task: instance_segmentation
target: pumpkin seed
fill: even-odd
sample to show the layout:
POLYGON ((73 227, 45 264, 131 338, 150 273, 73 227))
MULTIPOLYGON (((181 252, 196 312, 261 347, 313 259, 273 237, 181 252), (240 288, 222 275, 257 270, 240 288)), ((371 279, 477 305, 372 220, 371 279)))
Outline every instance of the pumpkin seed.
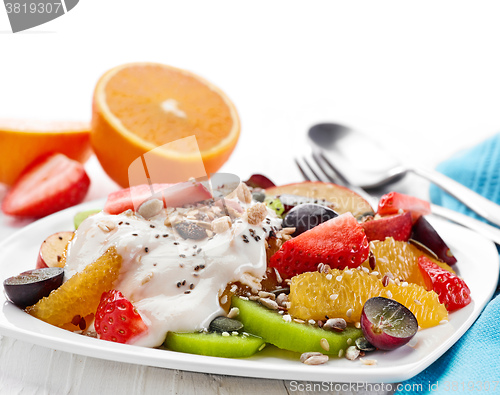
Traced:
POLYGON ((214 318, 209 326, 209 330, 213 332, 220 332, 218 333, 238 331, 242 329, 244 325, 240 321, 226 317, 222 316, 214 318))

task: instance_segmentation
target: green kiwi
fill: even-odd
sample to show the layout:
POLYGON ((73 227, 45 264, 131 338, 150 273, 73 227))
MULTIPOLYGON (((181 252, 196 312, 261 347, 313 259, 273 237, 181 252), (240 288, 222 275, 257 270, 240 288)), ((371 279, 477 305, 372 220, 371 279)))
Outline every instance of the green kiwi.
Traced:
POLYGON ((240 310, 237 318, 243 323, 245 331, 260 337, 265 341, 282 349, 301 353, 308 352, 320 352, 324 354, 340 356, 347 347, 355 344, 355 340, 363 335, 361 330, 353 327, 348 327, 341 332, 325 330, 307 323, 298 323, 294 321, 287 322, 277 311, 271 310, 254 301, 245 300, 236 296, 232 298, 232 305, 240 310))
POLYGON ((252 335, 242 334, 224 336, 224 334, 214 332, 210 333, 201 332, 197 333, 187 333, 169 332, 164 342, 162 347, 170 350, 208 356, 235 358, 242 358, 251 356, 265 347, 265 343, 263 339, 252 335))
POLYGON ((90 216, 100 212, 101 211, 103 211, 99 209, 92 209, 94 210, 89 210, 81 212, 79 212, 75 215, 73 220, 75 229, 76 230, 84 220, 90 216))

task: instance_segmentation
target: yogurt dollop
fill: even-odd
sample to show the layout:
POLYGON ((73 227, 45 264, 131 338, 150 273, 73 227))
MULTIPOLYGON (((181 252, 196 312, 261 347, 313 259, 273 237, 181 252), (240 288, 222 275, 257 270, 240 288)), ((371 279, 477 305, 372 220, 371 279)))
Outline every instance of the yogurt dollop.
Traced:
POLYGON ((215 317, 226 314, 219 304, 219 296, 229 283, 240 281, 244 283, 250 278, 262 279, 266 271, 266 239, 271 231, 276 231, 281 228, 281 221, 270 209, 265 220, 258 225, 251 225, 242 217, 234 217, 231 228, 221 233, 211 235, 201 240, 185 239, 178 234, 168 219, 167 210, 147 220, 130 212, 114 215, 102 212, 88 218, 80 225, 67 249, 65 272, 66 279, 82 270, 85 266, 94 262, 113 245, 123 260, 119 278, 115 286, 138 310, 148 327, 147 333, 132 340, 132 344, 149 347, 161 346, 168 331, 191 332, 205 329, 215 317))

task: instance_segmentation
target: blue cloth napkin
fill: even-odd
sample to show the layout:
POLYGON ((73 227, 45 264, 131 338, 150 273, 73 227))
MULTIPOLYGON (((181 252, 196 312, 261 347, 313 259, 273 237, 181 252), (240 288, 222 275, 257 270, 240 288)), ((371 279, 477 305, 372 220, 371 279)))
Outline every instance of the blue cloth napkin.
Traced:
MULTIPOLYGON (((429 393, 436 394, 475 393, 500 394, 500 297, 497 289, 495 295, 482 313, 466 334, 449 350, 438 360, 424 371, 415 377, 403 383, 403 390, 397 393, 417 393, 408 389, 418 389, 419 394, 429 393)), ((438 166, 437 170, 465 185, 493 201, 500 204, 500 134, 498 134, 472 148, 460 152, 438 166)), ((483 220, 461 203, 437 187, 431 186, 430 193, 432 202, 483 220)))

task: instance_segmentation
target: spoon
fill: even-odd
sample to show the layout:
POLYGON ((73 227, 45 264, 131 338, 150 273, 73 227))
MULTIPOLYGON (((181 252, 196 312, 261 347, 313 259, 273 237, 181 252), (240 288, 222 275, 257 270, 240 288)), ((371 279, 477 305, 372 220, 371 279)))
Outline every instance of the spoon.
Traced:
POLYGON ((433 170, 407 166, 403 164, 392 154, 366 135, 342 125, 334 123, 323 123, 312 126, 309 130, 308 136, 312 145, 323 152, 335 165, 343 175, 350 183, 363 189, 371 189, 380 187, 396 181, 405 176, 408 172, 412 172, 428 180, 438 186, 484 218, 500 226, 500 206, 450 178, 433 170), (361 147, 365 147, 373 160, 360 160, 359 156, 355 158, 354 154, 361 147))

